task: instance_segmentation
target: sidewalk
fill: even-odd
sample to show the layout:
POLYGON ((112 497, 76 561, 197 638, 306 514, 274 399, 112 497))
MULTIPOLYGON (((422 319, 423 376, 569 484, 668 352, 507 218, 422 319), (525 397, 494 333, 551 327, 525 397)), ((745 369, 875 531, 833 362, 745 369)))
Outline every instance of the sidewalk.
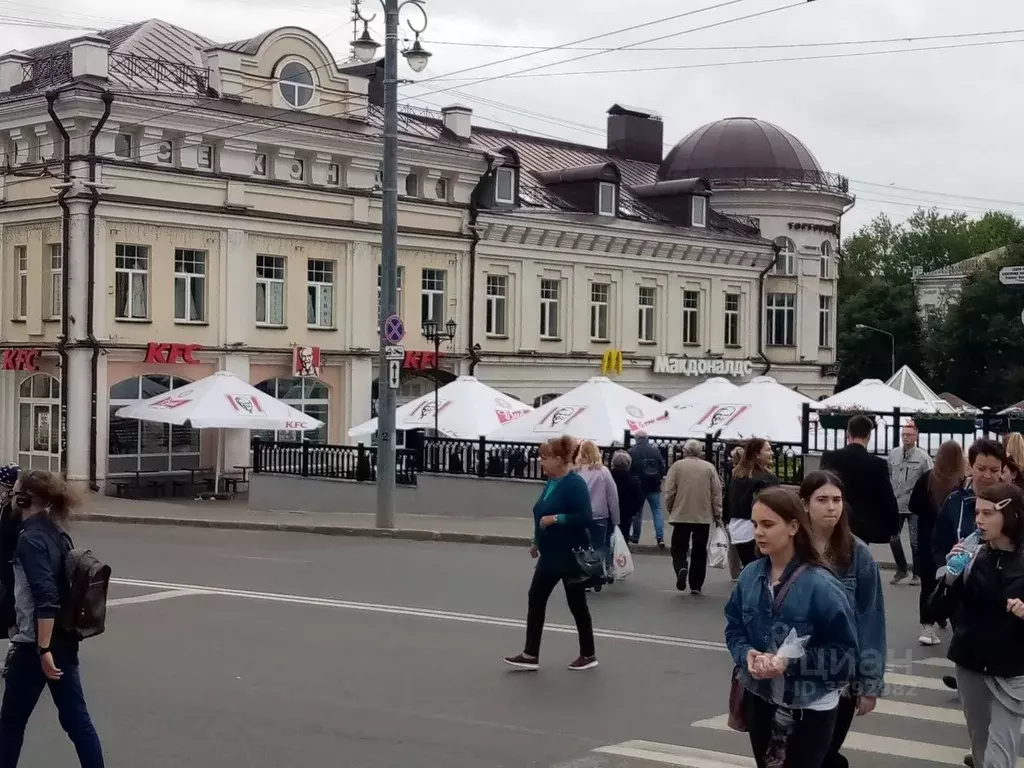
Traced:
MULTIPOLYGON (((259 530, 353 537, 388 538, 528 547, 533 529, 529 518, 461 518, 397 512, 394 529, 376 529, 374 515, 359 513, 313 513, 297 511, 280 511, 268 512, 249 510, 244 499, 231 501, 177 502, 143 501, 98 496, 90 499, 80 518, 86 520, 127 524, 196 527, 235 530, 259 530)), ((665 551, 657 549, 650 520, 647 514, 641 544, 630 548, 640 554, 657 554, 665 551)), ((871 550, 882 569, 895 569, 889 545, 872 545, 871 550)), ((904 550, 909 554, 909 545, 904 532, 904 550)))

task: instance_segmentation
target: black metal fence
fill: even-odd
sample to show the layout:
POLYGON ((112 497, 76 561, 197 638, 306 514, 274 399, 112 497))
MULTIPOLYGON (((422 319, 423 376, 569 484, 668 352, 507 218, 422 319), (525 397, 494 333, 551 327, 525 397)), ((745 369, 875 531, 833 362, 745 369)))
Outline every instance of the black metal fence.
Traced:
MULTIPOLYGON (((308 442, 289 442, 267 441, 257 438, 252 441, 253 472, 258 473, 280 474, 362 481, 375 481, 377 477, 377 452, 374 446, 351 446, 315 444, 308 442)), ((401 485, 416 485, 415 458, 411 450, 398 450, 396 460, 396 482, 401 485)))

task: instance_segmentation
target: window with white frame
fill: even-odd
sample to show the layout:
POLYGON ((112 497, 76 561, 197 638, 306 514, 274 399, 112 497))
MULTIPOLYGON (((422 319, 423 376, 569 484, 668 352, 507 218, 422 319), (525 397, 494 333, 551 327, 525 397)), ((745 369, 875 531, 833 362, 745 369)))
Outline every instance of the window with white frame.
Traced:
POLYGON ((542 339, 557 339, 559 335, 560 311, 560 281, 556 279, 542 279, 540 286, 540 335, 542 339))
POLYGON ((115 249, 115 318, 121 320, 148 320, 149 277, 149 246, 117 243, 115 249))
POLYGON ((314 328, 334 328, 334 295, 335 262, 329 260, 309 259, 307 267, 307 326, 314 328))
POLYGON ((821 295, 819 298, 818 323, 819 327, 819 347, 828 348, 832 346, 832 296, 821 295))
POLYGON ((683 344, 688 345, 696 345, 700 343, 700 325, 699 321, 700 305, 700 292, 693 290, 683 290, 682 328, 683 344))
POLYGON ((205 322, 205 299, 207 256, 206 251, 187 249, 175 249, 174 297, 175 319, 178 322, 192 323, 205 322))
POLYGON ((63 259, 62 244, 49 244, 50 264, 50 316, 54 318, 61 316, 63 296, 63 259))
POLYGON ((766 344, 770 346, 795 346, 795 315, 796 295, 792 293, 769 293, 766 297, 766 344))
POLYGON ((704 228, 707 224, 708 201, 706 197, 694 195, 691 202, 692 226, 704 228))
POLYGON ((423 269, 421 279, 421 327, 428 322, 433 322, 439 325, 444 324, 445 279, 446 275, 445 270, 433 269, 423 269))
POLYGON ((23 319, 27 318, 28 295, 28 267, 27 246, 22 245, 14 247, 14 252, 18 278, 16 286, 17 301, 16 306, 16 318, 23 319))
POLYGON ((18 410, 18 462, 22 470, 37 469, 55 472, 60 470, 60 380, 43 372, 26 377, 19 385, 18 410))
MULTIPOLYGON (((404 279, 404 268, 400 266, 397 269, 397 278, 396 307, 398 314, 402 315, 402 291, 404 279)), ((377 264, 377 307, 378 327, 381 310, 382 302, 382 264, 377 264)))
POLYGON ((513 167, 502 166, 496 170, 495 183, 495 201, 500 204, 512 205, 515 204, 515 193, 516 169, 513 167))
POLYGON ((822 242, 820 248, 819 277, 823 279, 829 279, 832 275, 832 269, 831 269, 833 253, 831 243, 827 240, 822 242))
POLYGON ((655 318, 656 288, 652 286, 640 286, 638 290, 638 341, 645 343, 651 343, 655 341, 655 318))
POLYGON ((609 341, 610 299, 611 286, 607 283, 591 283, 590 332, 591 340, 598 341, 609 341))
POLYGON ((507 315, 508 277, 504 275, 488 275, 486 286, 486 332, 488 336, 503 337, 507 335, 507 315))
POLYGON ((115 135, 114 152, 116 157, 122 159, 131 159, 133 156, 133 136, 128 133, 119 133, 115 135))
POLYGON ((200 467, 200 431, 189 427, 121 418, 115 415, 119 409, 188 385, 191 381, 181 377, 156 374, 128 378, 110 387, 109 394, 108 475, 153 471, 171 471, 192 469, 200 467))
POLYGON ((303 64, 295 60, 284 65, 279 76, 279 88, 282 96, 287 104, 296 108, 306 107, 312 99, 314 94, 314 81, 311 71, 303 64))
POLYGON ((790 238, 784 237, 779 237, 774 241, 776 245, 780 247, 780 252, 774 268, 774 274, 779 275, 788 276, 795 275, 796 265, 796 245, 790 238))
POLYGON ((257 258, 255 291, 256 295, 255 320, 258 325, 284 326, 285 282, 285 257, 259 254, 257 258))
POLYGON ((318 379, 311 377, 271 379, 257 384, 257 389, 281 401, 307 415, 322 422, 322 426, 314 431, 299 432, 295 431, 253 431, 251 436, 266 440, 274 440, 284 442, 299 442, 305 440, 315 444, 327 444, 330 409, 330 392, 326 384, 318 379))
POLYGON ((616 216, 617 212, 617 193, 616 184, 609 182, 599 182, 598 207, 598 214, 604 216, 616 216))
POLYGON ((725 314, 724 343, 726 347, 740 347, 740 309, 741 295, 734 293, 727 293, 725 296, 725 314))

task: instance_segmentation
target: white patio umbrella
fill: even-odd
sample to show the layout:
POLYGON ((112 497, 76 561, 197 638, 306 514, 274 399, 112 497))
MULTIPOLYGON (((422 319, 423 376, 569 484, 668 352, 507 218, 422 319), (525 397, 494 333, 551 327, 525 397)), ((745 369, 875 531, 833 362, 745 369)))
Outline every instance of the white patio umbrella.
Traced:
MULTIPOLYGON (((396 413, 396 430, 433 429, 435 410, 437 415, 437 430, 442 435, 458 439, 476 439, 533 411, 531 406, 514 399, 470 376, 461 376, 452 382, 439 389, 436 396, 431 392, 400 407, 396 413)), ((377 430, 378 419, 374 418, 349 430, 349 437, 371 437, 377 430)))
MULTIPOLYGON (((197 429, 232 429, 310 431, 323 426, 321 422, 268 395, 226 371, 220 371, 188 385, 120 409, 116 412, 117 417, 182 426, 188 424, 197 429)), ((215 473, 215 488, 219 490, 219 481, 222 465, 222 432, 218 431, 217 459, 215 473)))
POLYGON ((816 409, 821 410, 832 408, 848 410, 883 411, 891 411, 896 408, 906 413, 923 412, 934 413, 937 408, 927 402, 910 396, 877 379, 866 379, 856 385, 815 404, 816 409))
POLYGON ((714 402, 732 397, 739 387, 729 380, 723 377, 713 377, 664 401, 665 406, 675 410, 689 410, 692 406, 714 402))
POLYGON ((602 446, 621 443, 626 430, 633 432, 643 430, 667 418, 668 411, 665 405, 618 384, 605 377, 594 377, 578 387, 486 435, 489 440, 538 444, 563 434, 584 440, 590 440, 602 446))

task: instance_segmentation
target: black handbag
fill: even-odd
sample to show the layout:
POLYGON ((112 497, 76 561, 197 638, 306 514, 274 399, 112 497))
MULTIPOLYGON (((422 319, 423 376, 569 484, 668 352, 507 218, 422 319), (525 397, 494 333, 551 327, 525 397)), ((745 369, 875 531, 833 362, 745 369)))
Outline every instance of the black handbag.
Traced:
POLYGON ((603 556, 593 548, 588 530, 587 535, 587 545, 573 550, 572 552, 576 573, 568 575, 565 580, 570 584, 581 584, 602 583, 605 575, 605 568, 603 556))

